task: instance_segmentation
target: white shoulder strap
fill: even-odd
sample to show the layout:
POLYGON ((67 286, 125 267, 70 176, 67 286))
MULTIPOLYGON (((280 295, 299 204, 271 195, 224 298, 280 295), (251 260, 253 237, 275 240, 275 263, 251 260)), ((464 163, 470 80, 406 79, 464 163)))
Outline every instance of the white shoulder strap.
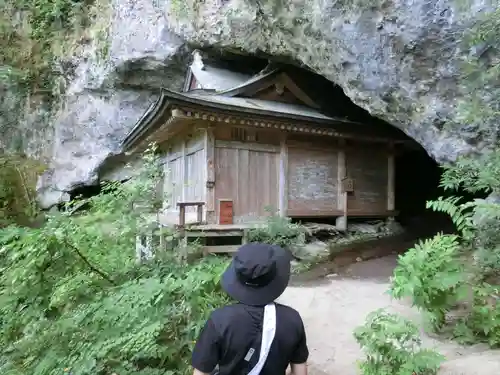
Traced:
POLYGON ((266 361, 273 341, 275 336, 276 330, 276 307, 274 303, 269 303, 271 304, 266 305, 264 309, 263 328, 261 346, 259 360, 255 366, 249 373, 248 375, 259 375, 266 361))

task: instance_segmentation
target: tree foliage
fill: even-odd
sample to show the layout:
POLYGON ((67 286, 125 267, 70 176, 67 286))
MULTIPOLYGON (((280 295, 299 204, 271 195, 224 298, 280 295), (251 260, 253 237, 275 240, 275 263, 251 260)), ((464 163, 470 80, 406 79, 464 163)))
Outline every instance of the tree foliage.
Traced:
POLYGON ((151 229, 151 216, 157 196, 155 188, 162 171, 154 154, 151 150, 145 157, 144 168, 131 180, 124 184, 108 184, 98 196, 69 204, 64 212, 50 216, 41 228, 8 227, 0 232, 0 351, 0 373, 7 375, 60 375, 64 368, 70 368, 73 375, 98 375, 103 374, 138 375, 183 374, 189 371, 188 363, 193 343, 209 311, 227 301, 226 295, 220 290, 219 277, 227 262, 218 258, 208 258, 195 264, 179 263, 173 253, 157 249, 154 259, 138 264, 135 252, 135 236, 151 229), (88 211, 80 215, 75 209, 85 204, 88 211))

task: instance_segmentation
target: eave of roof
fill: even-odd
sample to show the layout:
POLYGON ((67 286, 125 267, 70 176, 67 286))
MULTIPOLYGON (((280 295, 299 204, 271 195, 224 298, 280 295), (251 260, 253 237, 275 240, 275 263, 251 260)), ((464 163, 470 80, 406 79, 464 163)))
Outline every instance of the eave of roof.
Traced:
POLYGON ((137 122, 130 132, 126 135, 124 140, 122 142, 122 148, 127 149, 132 146, 135 140, 142 137, 147 137, 151 131, 155 124, 157 119, 162 116, 169 107, 167 98, 163 90, 162 90, 157 100, 151 104, 141 118, 137 122))
POLYGON ((265 116, 281 119, 285 119, 303 121, 326 124, 340 123, 358 125, 359 124, 346 120, 326 116, 315 110, 307 107, 291 104, 244 98, 232 97, 225 97, 217 95, 203 95, 191 93, 178 93, 163 88, 160 95, 156 102, 152 103, 144 115, 138 121, 134 127, 125 138, 122 144, 123 148, 128 148, 136 139, 146 137, 150 134, 156 123, 164 114, 168 107, 173 104, 186 105, 192 105, 203 108, 209 108, 219 110, 265 116))
POLYGON ((180 104, 190 104, 202 107, 220 110, 234 111, 256 115, 270 116, 275 118, 301 120, 310 122, 329 123, 345 123, 356 124, 348 120, 326 116, 316 110, 300 105, 269 101, 249 98, 231 97, 227 97, 219 95, 201 95, 197 93, 179 93, 163 89, 163 95, 168 98, 170 102, 180 104))
POLYGON ((366 125, 344 119, 326 116, 314 109, 299 105, 255 99, 202 94, 193 92, 181 93, 175 92, 163 88, 157 101, 152 104, 125 138, 121 146, 126 149, 132 146, 139 139, 143 139, 150 135, 156 129, 156 125, 161 122, 168 108, 176 105, 183 106, 214 109, 219 111, 234 112, 241 114, 247 114, 275 118, 275 119, 300 121, 328 125, 335 125, 352 126, 361 128, 368 127, 366 125))

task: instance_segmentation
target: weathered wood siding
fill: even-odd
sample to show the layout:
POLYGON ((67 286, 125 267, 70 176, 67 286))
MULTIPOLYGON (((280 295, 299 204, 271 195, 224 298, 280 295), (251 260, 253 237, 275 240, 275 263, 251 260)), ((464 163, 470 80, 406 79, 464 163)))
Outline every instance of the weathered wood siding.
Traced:
POLYGON ((236 142, 232 144, 226 143, 223 148, 216 140, 215 155, 215 193, 216 215, 219 216, 218 200, 223 199, 233 199, 234 222, 239 223, 255 221, 268 214, 265 207, 271 206, 275 211, 278 207, 278 149, 265 148, 258 144, 247 144, 236 142))
POLYGON ((258 128, 242 127, 218 126, 215 130, 215 137, 217 140, 224 141, 241 142, 247 144, 256 144, 279 145, 281 132, 274 130, 262 129, 258 128))
MULTIPOLYGON (((204 146, 204 134, 199 132, 186 139, 180 139, 172 140, 172 146, 166 147, 165 164, 165 168, 166 176, 163 189, 167 194, 168 199, 165 201, 164 208, 162 215, 162 221, 168 224, 178 224, 179 217, 177 203, 191 201, 205 201, 206 163, 206 156, 204 146)), ((197 216, 195 207, 186 207, 186 223, 191 223, 196 221, 197 216)))
POLYGON ((362 214, 375 213, 384 213, 387 209, 388 154, 386 150, 361 144, 357 147, 351 147, 345 150, 346 158, 346 168, 348 176, 353 179, 354 187, 354 192, 348 195, 348 210, 349 214, 362 213, 362 214))
MULTIPOLYGON (((185 155, 186 171, 183 202, 192 202, 205 201, 206 162, 206 158, 204 146, 204 138, 201 134, 195 137, 186 142, 186 157, 185 155)), ((186 210, 187 215, 192 216, 196 214, 196 207, 187 207, 186 210)))
POLYGON ((300 216, 304 217, 325 216, 333 216, 338 212, 337 205, 338 188, 337 175, 337 152, 335 148, 316 148, 289 144, 288 149, 288 208, 287 212, 288 216, 300 216))
POLYGON ((166 176, 164 190, 169 196, 170 200, 166 202, 166 208, 175 211, 177 203, 182 201, 183 174, 183 161, 181 156, 178 156, 177 158, 170 160, 166 164, 166 176))

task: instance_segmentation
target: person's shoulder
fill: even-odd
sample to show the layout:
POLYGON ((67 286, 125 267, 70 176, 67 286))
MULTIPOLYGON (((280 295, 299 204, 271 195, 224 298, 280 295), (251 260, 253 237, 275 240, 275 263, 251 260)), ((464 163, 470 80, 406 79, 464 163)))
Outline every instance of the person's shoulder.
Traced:
POLYGON ((232 305, 228 305, 220 307, 212 311, 210 318, 211 319, 215 321, 224 321, 230 317, 236 315, 234 314, 238 314, 242 307, 238 304, 230 304, 232 305))
POLYGON ((293 308, 289 306, 277 303, 276 302, 277 314, 277 315, 290 321, 291 322, 299 323, 302 324, 302 319, 299 312, 293 308))

